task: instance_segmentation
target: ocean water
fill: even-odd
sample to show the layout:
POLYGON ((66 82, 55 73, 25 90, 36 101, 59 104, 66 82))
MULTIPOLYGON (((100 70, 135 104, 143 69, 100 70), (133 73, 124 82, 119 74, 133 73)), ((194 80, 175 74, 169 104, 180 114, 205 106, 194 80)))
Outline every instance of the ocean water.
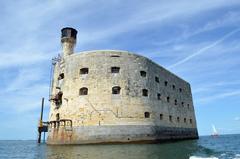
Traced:
POLYGON ((202 137, 198 140, 193 140, 173 142, 164 143, 156 144, 122 144, 100 145, 86 145, 64 146, 49 146, 45 144, 37 144, 36 141, 0 141, 0 159, 46 159, 112 159, 199 159, 203 158, 216 159, 240 159, 240 135, 224 135, 215 138, 208 136, 202 137))

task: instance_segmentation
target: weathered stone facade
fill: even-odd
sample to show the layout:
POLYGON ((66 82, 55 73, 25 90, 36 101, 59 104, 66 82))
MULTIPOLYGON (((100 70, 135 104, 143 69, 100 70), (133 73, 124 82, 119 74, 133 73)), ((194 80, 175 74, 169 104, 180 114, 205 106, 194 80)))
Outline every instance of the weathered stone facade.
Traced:
POLYGON ((153 142, 168 139, 183 139, 198 138, 190 84, 145 57, 124 51, 100 50, 94 51, 82 52, 78 54, 69 54, 62 57, 61 60, 54 65, 54 73, 51 92, 52 96, 49 118, 50 123, 47 144, 76 144, 97 143, 120 142, 153 142))

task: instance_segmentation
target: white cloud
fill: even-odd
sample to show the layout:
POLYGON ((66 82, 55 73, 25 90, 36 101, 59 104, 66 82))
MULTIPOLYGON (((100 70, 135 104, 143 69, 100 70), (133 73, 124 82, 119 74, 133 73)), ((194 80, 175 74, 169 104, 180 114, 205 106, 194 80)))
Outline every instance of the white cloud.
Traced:
POLYGON ((234 120, 236 121, 240 121, 240 117, 235 117, 234 120))
POLYGON ((236 91, 227 92, 216 94, 214 94, 210 96, 210 95, 196 99, 197 102, 204 103, 212 101, 218 99, 222 99, 228 97, 236 96, 240 96, 240 90, 236 90, 236 91))
POLYGON ((173 68, 186 62, 199 55, 204 53, 208 50, 214 47, 225 40, 226 39, 233 35, 234 34, 240 31, 240 28, 238 28, 234 30, 225 35, 221 38, 214 42, 210 44, 209 45, 202 48, 196 52, 191 54, 183 59, 167 67, 170 68, 168 69, 173 68))

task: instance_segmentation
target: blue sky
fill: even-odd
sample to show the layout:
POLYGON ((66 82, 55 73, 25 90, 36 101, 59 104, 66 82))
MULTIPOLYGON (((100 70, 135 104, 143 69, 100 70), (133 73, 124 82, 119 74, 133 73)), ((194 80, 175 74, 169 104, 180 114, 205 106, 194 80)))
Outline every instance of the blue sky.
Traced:
MULTIPOLYGON (((240 133, 240 40, 240 0, 208 0, 194 1, 190 0, 174 1, 169 0, 165 1, 155 0, 142 1, 136 0, 103 0, 89 1, 83 0, 79 1, 75 0, 61 1, 56 0, 30 1, 25 0, 13 1, 0 1, 0 16, 2 22, 0 26, 0 85, 1 89, 0 94, 0 139, 36 139, 37 135, 36 129, 39 117, 41 97, 48 97, 51 58, 61 53, 60 36, 60 29, 67 26, 73 27, 78 30, 78 38, 76 52, 88 50, 108 49, 125 50, 137 53, 146 56, 191 83, 199 132, 201 136, 211 134, 212 130, 211 126, 213 123, 221 134, 240 133)), ((44 118, 48 117, 49 102, 46 103, 44 118)))

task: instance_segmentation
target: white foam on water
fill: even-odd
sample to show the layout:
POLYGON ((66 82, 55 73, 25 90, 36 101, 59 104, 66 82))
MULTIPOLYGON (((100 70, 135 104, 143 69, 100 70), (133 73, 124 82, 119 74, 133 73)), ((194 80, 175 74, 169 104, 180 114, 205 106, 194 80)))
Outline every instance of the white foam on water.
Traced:
POLYGON ((234 158, 232 159, 240 159, 240 154, 236 154, 234 158))
POLYGON ((190 156, 190 158, 188 159, 217 159, 219 158, 212 156, 214 157, 206 157, 194 156, 190 156))

